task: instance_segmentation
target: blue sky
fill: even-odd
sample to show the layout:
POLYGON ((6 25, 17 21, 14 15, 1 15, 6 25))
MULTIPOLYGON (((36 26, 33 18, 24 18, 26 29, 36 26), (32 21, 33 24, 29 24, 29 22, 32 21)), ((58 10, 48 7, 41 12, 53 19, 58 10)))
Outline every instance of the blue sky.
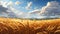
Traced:
POLYGON ((15 18, 13 17, 22 18, 49 18, 47 17, 52 18, 58 17, 59 19, 60 13, 60 9, 59 11, 60 7, 60 0, 0 0, 0 16, 3 17, 11 17, 15 18), (6 10, 5 11, 5 9, 6 9, 6 10))

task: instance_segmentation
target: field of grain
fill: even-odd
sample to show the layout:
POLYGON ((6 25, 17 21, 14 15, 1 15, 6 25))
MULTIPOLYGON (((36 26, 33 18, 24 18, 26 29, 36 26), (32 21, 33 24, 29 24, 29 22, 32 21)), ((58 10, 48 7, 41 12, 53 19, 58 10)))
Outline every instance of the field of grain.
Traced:
POLYGON ((23 19, 25 20, 11 18, 0 18, 0 34, 60 34, 60 19, 56 19, 44 20, 29 20, 27 19, 28 20, 23 19))

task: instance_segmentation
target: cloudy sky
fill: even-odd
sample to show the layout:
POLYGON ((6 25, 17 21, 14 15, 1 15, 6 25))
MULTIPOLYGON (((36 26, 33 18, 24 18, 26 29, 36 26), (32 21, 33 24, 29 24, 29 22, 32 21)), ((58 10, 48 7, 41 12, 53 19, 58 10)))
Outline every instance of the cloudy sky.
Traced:
POLYGON ((16 18, 14 17, 21 18, 56 18, 56 17, 60 18, 60 0, 0 0, 0 17, 7 17, 16 18))

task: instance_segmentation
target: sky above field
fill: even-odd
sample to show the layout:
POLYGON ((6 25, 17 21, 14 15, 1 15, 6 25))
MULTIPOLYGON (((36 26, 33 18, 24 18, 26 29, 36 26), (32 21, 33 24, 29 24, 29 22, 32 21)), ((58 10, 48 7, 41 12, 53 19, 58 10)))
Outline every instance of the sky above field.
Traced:
POLYGON ((60 18, 60 0, 0 0, 0 17, 7 17, 16 18, 14 17, 19 18, 60 18))

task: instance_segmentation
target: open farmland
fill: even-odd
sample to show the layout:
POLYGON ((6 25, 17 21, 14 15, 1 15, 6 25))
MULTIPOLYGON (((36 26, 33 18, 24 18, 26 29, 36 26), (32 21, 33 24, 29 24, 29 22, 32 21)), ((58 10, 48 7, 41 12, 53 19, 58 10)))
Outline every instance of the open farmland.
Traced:
POLYGON ((0 18, 0 34, 60 34, 60 19, 56 19, 44 20, 31 20, 25 19, 27 20, 23 19, 25 20, 20 19, 8 18, 0 18))

